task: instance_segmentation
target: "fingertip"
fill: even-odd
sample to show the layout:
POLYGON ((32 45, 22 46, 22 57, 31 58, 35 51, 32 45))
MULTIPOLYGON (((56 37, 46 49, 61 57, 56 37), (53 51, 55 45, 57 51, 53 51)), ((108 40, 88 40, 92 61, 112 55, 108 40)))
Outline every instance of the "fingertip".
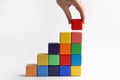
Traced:
POLYGON ((83 24, 85 24, 85 19, 81 19, 83 24))
POLYGON ((85 24, 84 20, 83 23, 84 24, 85 24))
POLYGON ((71 24, 71 20, 70 19, 69 24, 71 24))
POLYGON ((71 22, 68 22, 68 24, 71 24, 71 22))
POLYGON ((68 24, 71 24, 71 19, 68 19, 68 24))
POLYGON ((83 24, 85 24, 85 20, 83 20, 83 24))

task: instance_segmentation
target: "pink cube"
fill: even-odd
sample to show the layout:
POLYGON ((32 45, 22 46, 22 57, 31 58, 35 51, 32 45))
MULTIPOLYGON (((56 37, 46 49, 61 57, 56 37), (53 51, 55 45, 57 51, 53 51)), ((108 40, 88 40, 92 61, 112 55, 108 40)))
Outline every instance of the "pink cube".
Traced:
POLYGON ((72 32, 71 37, 72 35, 71 39, 72 37, 72 43, 82 43, 82 33, 80 32, 72 32))

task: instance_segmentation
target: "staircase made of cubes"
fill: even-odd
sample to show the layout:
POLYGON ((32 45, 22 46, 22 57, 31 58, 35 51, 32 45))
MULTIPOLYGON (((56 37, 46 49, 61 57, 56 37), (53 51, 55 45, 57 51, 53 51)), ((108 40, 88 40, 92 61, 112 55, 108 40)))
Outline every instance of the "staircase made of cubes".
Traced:
POLYGON ((35 77, 39 76, 37 77, 44 76, 81 76, 81 69, 82 57, 81 53, 82 55, 82 32, 78 31, 76 32, 75 30, 82 30, 82 20, 80 19, 72 19, 71 28, 75 31, 71 32, 60 32, 60 38, 58 43, 54 42, 52 42, 48 43, 48 52, 46 54, 41 52, 42 53, 38 53, 37 58, 37 63, 35 64, 27 64, 26 69, 26 76, 28 77, 32 77, 37 76, 35 77))

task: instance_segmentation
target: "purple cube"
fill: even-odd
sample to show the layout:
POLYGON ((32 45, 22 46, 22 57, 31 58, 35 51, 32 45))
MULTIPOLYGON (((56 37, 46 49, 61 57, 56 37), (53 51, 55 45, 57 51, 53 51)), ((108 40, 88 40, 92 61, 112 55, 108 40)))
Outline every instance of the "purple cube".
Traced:
POLYGON ((51 54, 59 54, 60 52, 60 47, 59 43, 49 43, 48 48, 48 53, 51 54))
POLYGON ((48 66, 48 76, 59 76, 60 75, 59 72, 60 68, 59 70, 59 66, 48 66))

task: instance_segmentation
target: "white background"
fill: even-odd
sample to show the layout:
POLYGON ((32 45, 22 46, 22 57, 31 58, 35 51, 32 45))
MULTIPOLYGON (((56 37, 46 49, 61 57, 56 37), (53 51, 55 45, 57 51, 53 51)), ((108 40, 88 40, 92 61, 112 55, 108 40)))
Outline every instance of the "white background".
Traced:
MULTIPOLYGON (((27 78, 23 75, 25 75, 25 68, 26 64, 31 63, 36 63, 36 56, 38 52, 45 53, 47 53, 48 48, 47 50, 48 44, 50 42, 59 42, 59 32, 67 31, 71 31, 70 27, 71 26, 67 24, 67 20, 63 12, 57 5, 55 0, 0 0, 0 80, 120 80, 120 47, 120 9, 119 0, 82 0, 84 6, 86 11, 86 24, 84 25, 83 36, 83 66, 82 77, 60 77, 62 78, 56 77, 39 77, 27 78)), ((79 15, 77 11, 72 7, 71 9, 73 17, 74 18, 79 18, 79 15)))

